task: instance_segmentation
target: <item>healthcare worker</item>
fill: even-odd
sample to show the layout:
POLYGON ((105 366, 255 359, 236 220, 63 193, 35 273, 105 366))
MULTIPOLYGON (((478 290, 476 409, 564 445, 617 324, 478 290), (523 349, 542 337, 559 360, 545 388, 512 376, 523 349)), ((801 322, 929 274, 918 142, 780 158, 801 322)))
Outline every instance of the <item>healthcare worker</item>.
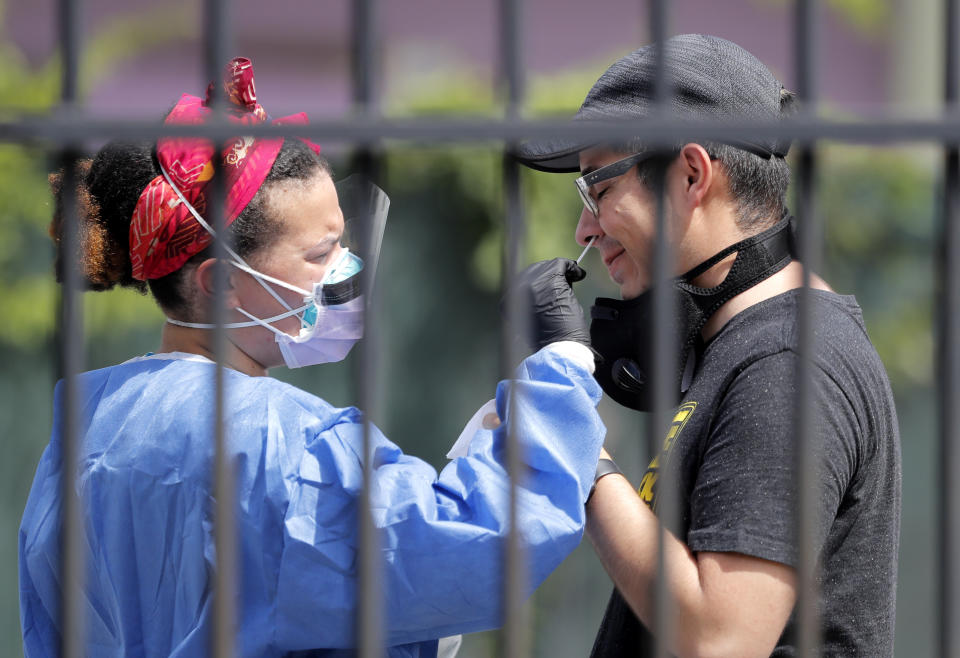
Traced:
MULTIPOLYGON (((167 319, 158 352, 79 376, 81 420, 76 486, 83 503, 89 563, 83 600, 88 656, 207 656, 212 622, 211 576, 215 569, 212 482, 214 389, 212 228, 204 214, 214 151, 208 140, 166 137, 155 143, 109 143, 84 165, 78 199, 82 217, 80 263, 90 289, 103 290, 118 285, 150 290, 167 319)), ((266 375, 272 366, 297 367, 341 360, 363 332, 362 270, 374 267, 346 245, 345 222, 328 166, 311 143, 294 139, 237 138, 221 153, 227 184, 225 211, 230 242, 225 383, 227 448, 236 476, 239 569, 237 647, 243 656, 351 654, 357 598, 357 501, 362 482, 362 415, 354 408, 339 408, 266 375)), ((515 284, 534 301, 534 339, 541 349, 521 363, 512 384, 501 383, 495 395, 500 427, 476 431, 464 455, 438 473, 373 430, 373 505, 384 568, 385 639, 391 656, 435 656, 439 639, 501 624, 502 559, 508 525, 509 480, 503 461, 507 427, 521 444, 527 471, 518 485, 518 522, 533 588, 579 543, 604 431, 595 408, 602 392, 593 379, 587 329, 569 283, 584 274, 573 262, 560 259, 532 266, 515 284)), ((24 513, 19 536, 21 620, 26 656, 57 656, 60 642, 59 519, 63 417, 57 416, 24 513)), ((225 85, 238 126, 269 120, 256 98, 250 61, 237 59, 227 69, 225 85)), ((184 94, 166 120, 170 123, 201 123, 211 114, 205 100, 184 94)), ((59 201, 51 232, 59 245, 62 221, 59 201)), ((386 201, 367 214, 383 217, 386 201)), ((275 122, 306 122, 301 114, 275 122)), ((56 411, 63 407, 57 385, 56 411)))

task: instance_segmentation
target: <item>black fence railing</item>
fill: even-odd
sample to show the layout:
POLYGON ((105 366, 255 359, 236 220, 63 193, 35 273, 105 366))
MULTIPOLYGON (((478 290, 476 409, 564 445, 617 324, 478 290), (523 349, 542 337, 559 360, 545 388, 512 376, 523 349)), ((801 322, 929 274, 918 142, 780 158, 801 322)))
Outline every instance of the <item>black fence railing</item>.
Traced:
MULTIPOLYGON (((500 0, 500 38, 504 115, 502 119, 393 119, 380 116, 376 95, 378 15, 376 0, 353 1, 353 69, 355 112, 350 118, 318 121, 295 131, 323 141, 354 145, 360 169, 376 172, 378 144, 385 140, 406 140, 427 144, 495 141, 504 144, 503 188, 505 196, 504 279, 518 270, 525 234, 520 174, 509 150, 519 139, 556 136, 640 138, 654 146, 672 144, 677 138, 725 140, 771 136, 796 140, 795 174, 800 259, 815 271, 821 259, 822 239, 816 200, 817 142, 829 141, 875 144, 908 141, 940 142, 945 149, 944 220, 941 227, 939 357, 942 486, 939 614, 940 656, 960 656, 960 572, 954 560, 960 553, 960 457, 956 428, 960 427, 960 349, 954 337, 960 335, 960 76, 960 16, 956 0, 945 1, 945 64, 944 111, 940 117, 925 119, 883 117, 854 121, 825 119, 817 115, 817 2, 796 0, 794 56, 798 91, 806 113, 776 124, 680 121, 662 112, 642 121, 602 125, 573 125, 557 119, 523 119, 524 82, 522 0, 500 0)), ((86 114, 77 105, 82 1, 60 0, 58 14, 63 73, 60 107, 48 116, 0 121, 0 142, 53 144, 60 152, 68 191, 83 142, 109 138, 155 138, 166 135, 203 135, 216 140, 228 139, 237 129, 229 123, 212 121, 202 126, 168 126, 148 122, 108 120, 86 114)), ((224 273, 218 277, 219 304, 215 423, 217 519, 216 546, 219 575, 216 579, 214 656, 234 654, 236 549, 233 545, 233 486, 224 456, 223 326, 224 273)), ((65 262, 58 328, 59 368, 65 384, 61 417, 65 464, 75 462, 80 423, 76 374, 83 370, 83 331, 78 264, 65 262)), ((798 633, 799 655, 819 655, 813 521, 816 511, 815 468, 810 451, 797 450, 800 487, 798 633)), ((83 621, 80 615, 83 578, 82 508, 69 477, 63 483, 63 657, 83 655, 83 621)), ((371 468, 367 459, 359 525, 361 539, 358 638, 361 656, 373 657, 383 654, 380 565, 374 524, 369 512, 371 468)), ((504 626, 498 656, 528 655, 527 621, 523 617, 524 561, 516 527, 512 526, 504 563, 504 626)), ((205 0, 205 78, 216 79, 229 53, 229 2, 205 0)), ((664 293, 673 268, 660 211, 654 277, 658 294, 654 354, 669 354, 669 296, 664 293)), ((801 313, 799 390, 796 437, 805 444, 811 432, 809 358, 815 349, 810 321, 801 313)), ((358 402, 365 411, 376 407, 376 339, 361 343, 358 402)), ((650 437, 660 436, 669 423, 667 360, 655 367, 656 410, 650 417, 650 437)), ((64 194, 64 253, 70 258, 77 253, 77 212, 70 194, 64 194)), ((669 30, 666 0, 650 0, 649 12, 652 41, 662 43, 669 30)), ((656 614, 658 637, 665 637, 672 616, 661 563, 656 614)), ((261 124, 244 128, 252 136, 293 136, 290 128, 261 124)), ((522 314, 516 299, 508 304, 502 335, 511 335, 522 314)), ((514 483, 522 467, 516 443, 511 436, 507 468, 514 483)), ((659 100, 666 108, 665 66, 660 66, 659 100)), ((810 310, 810 274, 806 274, 802 308, 810 310)), ((222 226, 222 188, 211 205, 222 226)), ((500 361, 503 372, 516 360, 506 347, 500 361)), ((678 511, 662 503, 659 510, 669 518, 678 511)), ((370 450, 368 422, 364 442, 365 456, 370 450)), ((376 322, 367 322, 368 331, 375 331, 376 322)), ((510 504, 517 504, 515 485, 510 504)))

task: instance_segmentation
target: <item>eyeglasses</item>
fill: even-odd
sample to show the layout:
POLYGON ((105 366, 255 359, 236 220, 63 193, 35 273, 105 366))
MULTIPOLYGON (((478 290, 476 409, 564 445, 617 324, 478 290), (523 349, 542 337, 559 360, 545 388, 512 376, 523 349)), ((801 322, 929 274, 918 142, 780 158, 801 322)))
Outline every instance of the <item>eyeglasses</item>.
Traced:
POLYGON ((620 176, 626 173, 634 166, 642 161, 657 156, 658 151, 647 151, 632 155, 599 168, 589 173, 579 177, 574 181, 581 199, 587 209, 591 211, 595 217, 599 214, 598 201, 590 195, 589 188, 599 182, 620 176))

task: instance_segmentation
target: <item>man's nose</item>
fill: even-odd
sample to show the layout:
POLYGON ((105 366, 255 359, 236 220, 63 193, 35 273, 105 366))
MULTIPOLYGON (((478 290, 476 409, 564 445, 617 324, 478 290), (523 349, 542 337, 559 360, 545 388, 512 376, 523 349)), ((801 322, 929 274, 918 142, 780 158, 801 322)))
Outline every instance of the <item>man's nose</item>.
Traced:
POLYGON ((584 207, 579 218, 575 233, 576 242, 582 246, 586 246, 590 239, 596 237, 600 237, 603 232, 595 215, 588 209, 584 207))

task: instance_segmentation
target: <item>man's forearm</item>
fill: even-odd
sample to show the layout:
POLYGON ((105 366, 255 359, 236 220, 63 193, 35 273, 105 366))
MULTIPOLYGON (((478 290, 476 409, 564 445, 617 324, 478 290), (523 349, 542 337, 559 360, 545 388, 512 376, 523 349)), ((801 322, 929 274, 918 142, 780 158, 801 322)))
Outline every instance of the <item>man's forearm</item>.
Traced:
MULTIPOLYGON (((605 568, 633 611, 649 628, 653 628, 655 609, 654 591, 656 586, 659 520, 641 500, 627 479, 616 474, 600 479, 588 504, 587 532, 605 568)), ((665 538, 666 560, 672 581, 697 580, 697 565, 684 545, 668 533, 665 538)), ((670 582, 670 590, 677 596, 677 583, 670 582)))
MULTIPOLYGON (((730 655, 770 655, 793 605, 793 580, 783 577, 784 566, 736 554, 706 554, 706 560, 693 554, 685 544, 668 532, 664 538, 667 583, 673 598, 669 647, 677 656, 730 655), (738 570, 729 573, 730 565, 738 570)), ((588 504, 587 532, 601 560, 621 594, 641 621, 652 629, 655 612, 659 520, 642 501, 627 480, 618 474, 600 479, 588 504)))

